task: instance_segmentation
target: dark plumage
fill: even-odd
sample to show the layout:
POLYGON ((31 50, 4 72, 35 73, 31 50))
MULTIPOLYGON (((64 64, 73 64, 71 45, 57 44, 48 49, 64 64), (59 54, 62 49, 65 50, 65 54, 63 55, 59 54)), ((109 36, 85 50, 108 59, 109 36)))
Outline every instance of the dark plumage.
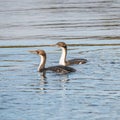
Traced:
POLYGON ((87 59, 81 59, 77 58, 77 59, 66 60, 67 52, 67 44, 63 42, 58 42, 56 45, 62 49, 62 53, 60 59, 59 64, 62 65, 66 66, 74 64, 83 64, 87 62, 87 59))
POLYGON ((39 55, 40 55, 41 59, 38 69, 39 72, 44 72, 48 70, 51 71, 58 73, 65 74, 72 72, 75 72, 76 70, 74 68, 61 65, 53 66, 45 68, 46 58, 46 54, 44 50, 38 50, 34 51, 30 51, 30 52, 35 53, 39 55))
POLYGON ((52 71, 59 73, 66 74, 66 73, 75 72, 76 70, 71 67, 64 66, 60 65, 56 66, 54 66, 46 68, 44 69, 52 71))

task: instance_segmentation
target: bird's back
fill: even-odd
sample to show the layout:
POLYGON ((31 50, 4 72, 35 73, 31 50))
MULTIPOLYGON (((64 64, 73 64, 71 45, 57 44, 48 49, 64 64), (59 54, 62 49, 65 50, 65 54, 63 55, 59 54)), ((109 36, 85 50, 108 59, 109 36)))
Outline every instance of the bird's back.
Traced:
POLYGON ((83 64, 87 62, 87 60, 85 59, 72 59, 67 61, 67 65, 78 64, 83 64))
POLYGON ((65 74, 72 72, 75 72, 76 70, 74 68, 66 66, 58 65, 59 66, 54 66, 46 68, 46 70, 48 70, 53 71, 58 73, 65 74))

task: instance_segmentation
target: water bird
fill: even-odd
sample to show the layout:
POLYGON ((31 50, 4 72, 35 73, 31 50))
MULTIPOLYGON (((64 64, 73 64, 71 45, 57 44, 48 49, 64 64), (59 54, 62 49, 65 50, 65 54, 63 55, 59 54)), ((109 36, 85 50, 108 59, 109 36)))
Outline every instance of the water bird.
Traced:
POLYGON ((53 66, 45 68, 47 67, 45 67, 46 61, 47 55, 46 57, 46 52, 43 50, 37 50, 33 51, 29 51, 29 52, 34 53, 39 55, 41 59, 40 63, 38 67, 38 71, 40 72, 44 72, 48 70, 48 71, 52 71, 57 73, 66 74, 71 72, 75 72, 76 70, 74 68, 61 65, 53 66))
POLYGON ((67 52, 67 44, 64 42, 59 42, 54 45, 52 46, 57 46, 61 48, 62 50, 61 56, 59 62, 60 65, 69 66, 67 65, 78 64, 83 64, 87 62, 87 59, 81 59, 77 58, 77 59, 66 60, 67 52))

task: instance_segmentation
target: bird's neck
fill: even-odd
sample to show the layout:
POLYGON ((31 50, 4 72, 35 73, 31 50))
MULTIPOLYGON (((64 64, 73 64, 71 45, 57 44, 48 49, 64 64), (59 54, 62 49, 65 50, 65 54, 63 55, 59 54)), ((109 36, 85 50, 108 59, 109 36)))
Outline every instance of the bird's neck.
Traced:
POLYGON ((59 62, 60 65, 66 65, 66 60, 67 52, 67 48, 61 48, 62 50, 62 52, 59 62))
POLYGON ((46 60, 46 56, 41 56, 40 55, 41 59, 38 69, 39 72, 43 72, 45 67, 46 60))

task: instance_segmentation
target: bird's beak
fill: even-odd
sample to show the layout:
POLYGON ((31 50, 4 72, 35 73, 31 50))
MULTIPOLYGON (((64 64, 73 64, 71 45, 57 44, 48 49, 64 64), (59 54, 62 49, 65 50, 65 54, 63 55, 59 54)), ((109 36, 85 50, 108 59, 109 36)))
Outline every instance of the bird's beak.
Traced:
POLYGON ((57 45, 56 44, 52 44, 49 46, 53 47, 57 45))
POLYGON ((35 54, 37 54, 37 50, 31 50, 28 52, 35 54))

